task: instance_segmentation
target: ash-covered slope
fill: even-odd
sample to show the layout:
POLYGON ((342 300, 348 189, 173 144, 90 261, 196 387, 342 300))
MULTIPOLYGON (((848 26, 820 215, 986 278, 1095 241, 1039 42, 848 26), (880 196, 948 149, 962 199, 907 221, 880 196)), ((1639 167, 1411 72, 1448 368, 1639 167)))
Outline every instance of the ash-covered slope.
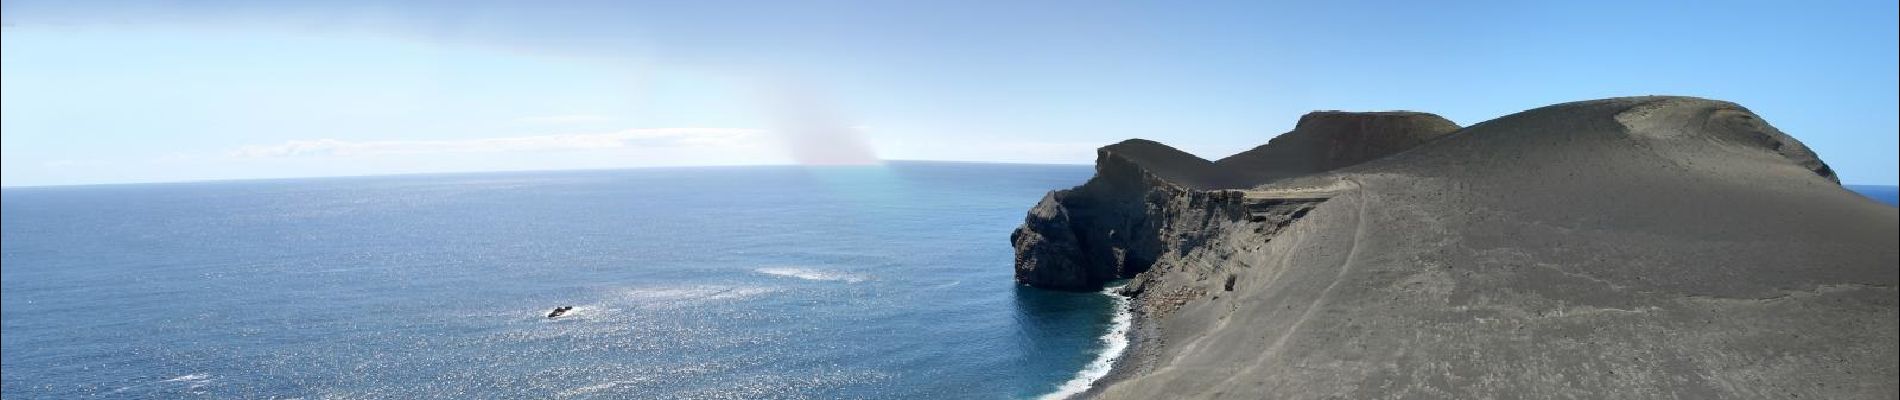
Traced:
POLYGON ((1214 163, 1234 175, 1234 187, 1247 187, 1278 179, 1327 171, 1368 161, 1405 150, 1459 130, 1458 125, 1437 115, 1417 112, 1348 112, 1324 111, 1310 113, 1302 117, 1293 130, 1274 138, 1266 144, 1219 160, 1214 163))
MULTIPOLYGON (((1135 350, 1095 395, 1113 398, 1895 398, 1897 350, 1896 284, 1900 279, 1900 213, 1838 187, 1831 170, 1804 146, 1733 103, 1678 97, 1604 99, 1550 106, 1484 122, 1383 158, 1323 173, 1283 177, 1247 190, 1146 190, 1143 224, 1108 227, 1124 237, 1154 237, 1151 258, 1130 287, 1142 316, 1135 350)), ((1105 228, 1071 219, 1077 249, 1118 245, 1089 236, 1105 228)), ((1077 270, 1093 269, 1092 259, 1082 259, 1077 270)))
MULTIPOLYGON (((1229 179, 1227 173, 1218 169, 1215 164, 1199 157, 1157 142, 1141 139, 1131 139, 1098 149, 1098 167, 1105 162, 1110 164, 1124 162, 1130 165, 1114 167, 1124 167, 1129 172, 1139 171, 1151 174, 1162 181, 1192 189, 1211 189, 1226 183, 1229 179)), ((1118 171, 1106 171, 1114 173, 1118 171)))

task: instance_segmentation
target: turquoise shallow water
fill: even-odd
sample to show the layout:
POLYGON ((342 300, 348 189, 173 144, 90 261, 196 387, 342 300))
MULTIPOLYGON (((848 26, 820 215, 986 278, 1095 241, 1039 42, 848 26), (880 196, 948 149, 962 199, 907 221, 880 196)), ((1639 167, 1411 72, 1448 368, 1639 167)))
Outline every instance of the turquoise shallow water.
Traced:
POLYGON ((1093 170, 1085 166, 896 163, 881 167, 697 168, 383 177, 5 189, 0 230, 3 271, 3 391, 6 398, 1021 398, 1053 392, 1092 360, 1112 319, 1111 300, 1100 294, 1049 292, 1012 285, 1008 233, 1046 190, 1080 184, 1093 170), (549 321, 543 314, 559 304, 577 306, 572 316, 549 321))

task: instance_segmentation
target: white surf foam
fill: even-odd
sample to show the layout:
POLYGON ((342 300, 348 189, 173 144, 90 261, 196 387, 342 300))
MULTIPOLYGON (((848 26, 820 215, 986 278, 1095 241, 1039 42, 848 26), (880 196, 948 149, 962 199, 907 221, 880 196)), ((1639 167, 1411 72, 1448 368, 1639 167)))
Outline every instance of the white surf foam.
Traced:
POLYGON ((612 389, 624 384, 630 384, 639 383, 640 381, 627 380, 627 381, 616 380, 566 390, 558 393, 558 397, 564 398, 577 396, 578 395, 589 394, 605 390, 612 389))
MULTIPOLYGON (((197 388, 203 385, 210 380, 210 375, 203 373, 195 373, 170 378, 157 381, 157 383, 181 383, 189 385, 192 388, 197 388)), ((149 381, 147 382, 130 385, 117 388, 109 393, 114 394, 121 393, 132 389, 138 387, 155 384, 149 381)))
POLYGON ((191 374, 183 375, 164 380, 161 382, 201 382, 209 379, 209 375, 202 373, 191 374))
POLYGON ((815 281, 841 281, 849 283, 855 283, 867 280, 864 276, 842 272, 800 268, 772 267, 755 269, 755 272, 771 275, 782 276, 815 281))
POLYGON ((745 299, 776 292, 781 288, 766 287, 701 285, 699 286, 644 288, 634 288, 623 290, 620 296, 622 301, 647 304, 673 304, 699 301, 745 299))
POLYGON ((1059 386, 1055 392, 1044 395, 1039 399, 1046 400, 1063 400, 1085 392, 1092 387, 1094 383, 1106 376, 1129 345, 1128 333, 1132 326, 1133 316, 1129 299, 1115 292, 1119 287, 1105 289, 1102 293, 1113 298, 1115 311, 1109 331, 1100 340, 1104 345, 1102 351, 1073 378, 1059 386))

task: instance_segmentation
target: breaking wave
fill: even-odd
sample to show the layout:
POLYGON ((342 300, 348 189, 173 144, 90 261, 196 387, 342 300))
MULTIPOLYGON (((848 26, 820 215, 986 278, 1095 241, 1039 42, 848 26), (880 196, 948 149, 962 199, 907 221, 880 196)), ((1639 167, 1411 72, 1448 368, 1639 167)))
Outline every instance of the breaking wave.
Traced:
POLYGON ((1117 293, 1118 287, 1105 288, 1102 293, 1113 298, 1115 313, 1112 319, 1110 329, 1100 339, 1104 346, 1099 354, 1071 379, 1059 386, 1055 392, 1042 396, 1041 400, 1059 400, 1066 399, 1085 392, 1092 387, 1094 383, 1107 376, 1116 362, 1129 345, 1128 333, 1132 326, 1133 314, 1130 299, 1117 293))

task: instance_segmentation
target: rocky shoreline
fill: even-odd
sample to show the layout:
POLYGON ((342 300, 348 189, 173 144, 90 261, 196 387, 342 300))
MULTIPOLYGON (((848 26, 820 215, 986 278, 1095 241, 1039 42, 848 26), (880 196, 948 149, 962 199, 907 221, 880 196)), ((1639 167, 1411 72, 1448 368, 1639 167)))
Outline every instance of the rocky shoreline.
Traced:
POLYGON ((1734 103, 1682 97, 1638 97, 1559 104, 1464 127, 1430 114, 1316 112, 1264 146, 1211 162, 1149 140, 1128 140, 1099 150, 1096 176, 1081 186, 1046 195, 1012 236, 1019 283, 1059 290, 1098 290, 1108 281, 1126 278, 1136 312, 1130 347, 1107 376, 1084 395, 1102 398, 1362 398, 1893 397, 1895 369, 1897 213, 1840 188, 1830 168, 1807 148, 1734 103))

